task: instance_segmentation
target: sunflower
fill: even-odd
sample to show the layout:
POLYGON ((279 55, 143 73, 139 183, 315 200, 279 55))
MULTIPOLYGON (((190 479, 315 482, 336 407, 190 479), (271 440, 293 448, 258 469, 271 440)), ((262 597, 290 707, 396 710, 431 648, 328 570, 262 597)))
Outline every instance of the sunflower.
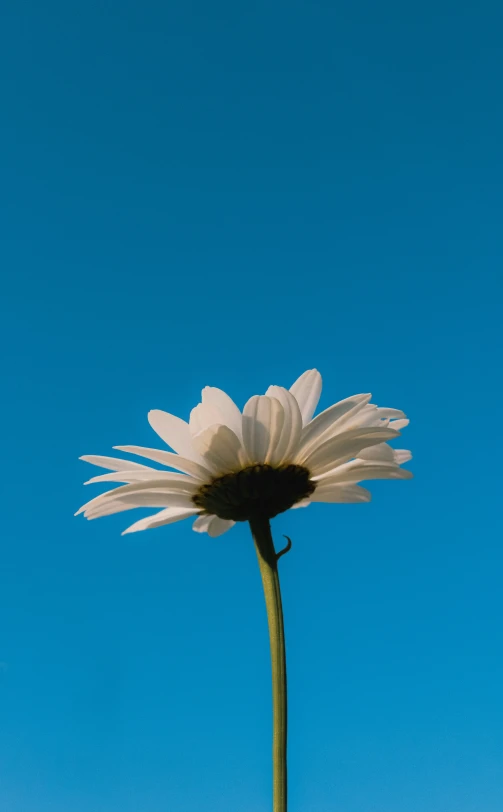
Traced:
POLYGON ((306 507, 313 502, 350 503, 368 502, 372 494, 358 482, 375 479, 409 479, 413 474, 400 466, 411 458, 410 451, 393 449, 389 444, 409 422, 402 411, 370 404, 371 394, 355 395, 338 402, 314 417, 323 385, 320 373, 314 369, 303 373, 289 390, 280 386, 270 386, 265 394, 250 397, 242 412, 226 392, 214 387, 205 387, 199 404, 191 411, 189 422, 161 410, 149 411, 149 424, 172 451, 134 446, 115 446, 116 450, 147 459, 163 466, 163 470, 124 459, 87 455, 80 459, 111 471, 88 480, 86 484, 108 482, 123 484, 87 502, 78 512, 92 519, 141 507, 158 508, 158 512, 134 523, 123 532, 130 533, 157 527, 193 517, 193 530, 218 537, 239 521, 267 520, 291 508, 306 507))

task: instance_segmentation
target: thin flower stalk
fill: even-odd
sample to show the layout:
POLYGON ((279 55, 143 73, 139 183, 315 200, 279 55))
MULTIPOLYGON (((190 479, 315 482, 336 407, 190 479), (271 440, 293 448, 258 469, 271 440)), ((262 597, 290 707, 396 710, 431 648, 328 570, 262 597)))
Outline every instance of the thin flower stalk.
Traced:
POLYGON ((285 641, 282 604, 278 568, 278 555, 275 551, 269 521, 260 517, 249 520, 256 550, 263 587, 268 621, 271 658, 273 722, 272 751, 273 779, 273 812, 286 812, 287 808, 287 683, 285 641))

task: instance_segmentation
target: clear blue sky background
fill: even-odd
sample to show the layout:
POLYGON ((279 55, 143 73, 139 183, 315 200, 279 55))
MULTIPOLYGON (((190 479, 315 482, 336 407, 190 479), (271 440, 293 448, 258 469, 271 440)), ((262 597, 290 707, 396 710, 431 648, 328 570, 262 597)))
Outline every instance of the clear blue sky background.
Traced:
POLYGON ((2 529, 0 583, 0 805, 3 812, 259 812, 270 809, 270 675, 265 611, 253 548, 244 524, 217 541, 193 533, 189 523, 122 538, 129 516, 87 523, 72 513, 91 494, 80 484, 93 470, 77 459, 82 453, 109 453, 113 444, 156 444, 145 414, 155 407, 187 417, 204 384, 222 386, 240 403, 273 383, 288 385, 305 369, 316 365, 325 377, 322 407, 356 392, 372 391, 378 404, 403 408, 413 420, 402 444, 414 450, 414 481, 372 483, 373 503, 361 506, 317 506, 276 518, 274 534, 290 533, 294 550, 281 561, 289 659, 291 812, 499 812, 503 807, 501 448, 501 302, 503 140, 501 36, 503 13, 500 3, 254 2, 76 2, 20 0, 4 7, 0 51, 0 123, 2 298, 2 529))

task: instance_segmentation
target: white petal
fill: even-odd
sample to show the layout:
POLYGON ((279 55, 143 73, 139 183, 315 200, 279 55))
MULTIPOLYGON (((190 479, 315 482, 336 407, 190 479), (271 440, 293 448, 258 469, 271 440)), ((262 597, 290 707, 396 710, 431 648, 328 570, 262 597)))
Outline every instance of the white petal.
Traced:
POLYGON ((194 515, 198 509, 186 509, 177 507, 175 508, 170 507, 153 515, 140 520, 133 524, 123 531, 122 535, 154 528, 180 521, 194 515))
POLYGON ((207 532, 210 537, 215 538, 221 535, 226 532, 234 526, 235 522, 230 520, 225 520, 215 516, 212 520, 208 528, 207 532))
POLYGON ((225 423, 218 408, 209 403, 200 403, 195 407, 193 408, 190 414, 189 426, 192 438, 212 425, 225 425, 225 423))
POLYGON ((396 418, 405 418, 405 413, 401 410, 390 408, 377 406, 377 411, 380 417, 389 419, 396 418))
POLYGON ((279 401, 283 409, 284 417, 281 433, 277 440, 275 447, 271 452, 268 461, 272 464, 280 464, 288 461, 293 458, 297 450, 300 439, 302 427, 302 418, 298 404, 293 395, 287 390, 282 387, 276 386, 270 386, 266 392, 266 396, 274 398, 279 401))
POLYGON ((359 451, 369 446, 380 444, 385 440, 393 438, 396 433, 385 428, 376 427, 353 429, 336 435, 313 450, 303 463, 309 470, 314 479, 358 455, 359 451))
POLYGON ((347 415, 356 413, 366 405, 370 399, 371 394, 359 394, 351 397, 337 403, 327 409, 315 418, 303 429, 301 437, 299 451, 296 457, 296 462, 300 463, 324 440, 328 439, 338 433, 339 421, 347 415))
POLYGON ((395 464, 387 464, 356 459, 341 465, 333 471, 319 478, 319 487, 334 484, 339 484, 354 483, 374 479, 409 479, 413 477, 412 473, 406 469, 401 468, 395 464))
POLYGON ((322 379, 320 374, 316 369, 312 369, 305 372, 297 379, 290 389, 290 391, 297 400, 302 417, 303 425, 306 425, 312 418, 318 404, 320 398, 322 386, 322 379))
MULTIPOLYGON (((137 505, 110 499, 106 503, 102 503, 89 508, 84 515, 89 520, 106 516, 134 509, 138 507, 137 505)), ((162 508, 162 505, 157 506, 162 508)))
POLYGON ((110 499, 100 502, 98 502, 86 509, 84 516, 89 520, 95 519, 137 508, 146 507, 164 508, 169 507, 180 507, 196 509, 189 494, 174 491, 170 492, 163 490, 153 490, 151 491, 143 491, 137 494, 126 494, 120 498, 110 499))
POLYGON ((399 465, 401 465, 407 462, 412 458, 412 454, 409 450, 401 449, 393 449, 395 462, 399 465))
MULTIPOLYGON (((353 413, 349 413, 340 420, 337 426, 337 431, 366 426, 386 426, 392 417, 405 417, 402 411, 385 407, 379 407, 373 403, 368 403, 361 409, 353 413)), ((398 430, 401 426, 396 426, 394 430, 398 430)))
POLYGON ((106 493, 97 498, 107 497, 112 493, 121 498, 123 494, 127 494, 150 490, 172 491, 191 494, 195 493, 199 486, 193 479, 183 474, 167 472, 158 472, 163 475, 156 479, 151 479, 146 482, 141 482, 129 484, 120 487, 106 493))
POLYGON ((218 424, 228 426, 239 437, 241 437, 241 414, 237 406, 227 394, 218 388, 212 387, 205 387, 202 391, 202 402, 195 407, 191 412, 189 425, 192 436, 194 436, 210 426, 218 424))
POLYGON ((333 485, 317 488, 311 498, 311 502, 344 503, 354 503, 369 502, 371 499, 371 493, 366 489, 356 485, 343 486, 337 485, 333 485))
POLYGON ((393 421, 388 425, 395 430, 400 430, 408 425, 409 425, 410 421, 409 419, 401 419, 393 421))
POLYGON ((224 520, 214 515, 208 514, 207 515, 203 515, 196 519, 192 526, 194 531, 201 533, 207 532, 212 537, 216 537, 224 533, 232 527, 236 522, 229 520, 224 520))
MULTIPOLYGON (((193 510, 199 510, 193 503, 189 494, 179 492, 162 490, 158 490, 144 491, 137 493, 126 494, 117 500, 113 500, 117 506, 113 513, 121 512, 128 509, 129 507, 134 508, 148 507, 159 508, 178 507, 193 510)), ((85 513, 86 519, 95 519, 110 514, 108 502, 104 502, 85 513)))
POLYGON ((151 426, 158 435, 176 452, 190 460, 202 464, 200 456, 194 448, 188 423, 177 417, 161 410, 151 410, 148 415, 148 419, 151 426))
POLYGON ((122 460, 107 456, 89 455, 85 455, 78 458, 96 466, 104 468, 113 471, 129 471, 133 469, 151 470, 149 467, 138 463, 127 460, 122 460))
POLYGON ((206 386, 202 391, 202 401, 203 405, 210 405, 218 410, 221 417, 221 421, 216 421, 228 426, 239 438, 241 438, 242 424, 242 416, 238 407, 230 397, 229 395, 219 388, 206 386))
POLYGON ((207 532, 210 522, 216 517, 212 514, 204 514, 197 517, 192 526, 192 529, 196 532, 202 533, 207 532))
POLYGON ((123 451, 150 459, 168 467, 175 468, 186 473, 199 480, 206 481, 209 477, 211 473, 209 468, 182 457, 175 453, 162 450, 146 448, 137 446, 115 446, 115 450, 123 451))
POLYGON ((300 508, 307 507, 311 504, 311 500, 308 498, 301 500, 292 506, 290 509, 295 509, 300 508))
POLYGON ((242 467, 241 455, 242 447, 239 439, 231 429, 224 425, 212 425, 201 432, 192 439, 195 447, 205 460, 218 474, 222 474, 238 470, 242 467))
MULTIPOLYGON (((137 482, 146 482, 154 480, 160 480, 165 479, 169 484, 172 480, 172 472, 166 471, 160 471, 156 469, 146 469, 142 470, 138 470, 114 472, 94 477, 84 483, 85 485, 103 482, 120 482, 130 484, 137 482)), ((201 484, 198 479, 197 484, 201 484)))
POLYGON ((356 455, 359 459, 371 460, 383 462, 389 462, 393 463, 396 462, 394 449, 386 443, 381 443, 374 446, 365 448, 356 455))
POLYGON ((359 408, 349 411, 338 420, 336 426, 337 432, 344 431, 355 428, 367 426, 378 426, 384 423, 383 419, 379 416, 377 408, 374 404, 369 403, 365 403, 359 408))
POLYGON ((186 493, 192 495, 197 489, 198 485, 192 480, 182 474, 178 474, 167 472, 162 472, 170 475, 169 481, 165 476, 163 479, 150 480, 148 482, 128 484, 111 490, 94 498, 81 507, 75 515, 78 515, 83 512, 94 506, 116 498, 120 499, 123 494, 151 489, 160 489, 165 492, 186 493))
POLYGON ((79 508, 77 512, 73 516, 77 516, 82 513, 86 514, 95 508, 101 505, 106 501, 107 501, 110 507, 114 501, 114 498, 110 495, 115 493, 120 489, 118 488, 112 490, 93 498, 79 508))
POLYGON ((245 405, 243 413, 243 443, 248 462, 254 464, 262 464, 269 460, 281 438, 284 421, 284 412, 279 400, 265 396, 253 396, 245 405))

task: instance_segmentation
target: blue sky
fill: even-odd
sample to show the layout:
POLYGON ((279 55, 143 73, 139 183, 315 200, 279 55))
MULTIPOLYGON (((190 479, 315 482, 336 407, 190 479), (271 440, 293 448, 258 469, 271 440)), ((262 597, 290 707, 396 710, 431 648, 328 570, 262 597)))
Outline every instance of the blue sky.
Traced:
POLYGON ((413 482, 373 482, 371 505, 317 506, 275 518, 274 533, 291 535, 294 549, 281 562, 289 667, 291 812, 492 812, 503 808, 502 571, 499 416, 501 396, 501 208, 503 123, 500 4, 301 2, 252 3, 18 2, 6 7, 0 36, 2 236, 2 531, 0 581, 0 806, 4 812, 260 811, 270 809, 270 679, 266 622, 258 570, 246 525, 216 540, 194 534, 188 523, 121 538, 127 519, 118 515, 89 524, 72 514, 90 494, 81 484, 92 470, 77 458, 84 453, 108 454, 116 444, 156 444, 145 415, 160 407, 186 418, 206 383, 224 388, 240 403, 273 383, 289 386, 304 369, 317 366, 325 377, 321 407, 351 394, 371 391, 377 403, 404 409, 412 420, 401 445, 414 449, 413 482))

